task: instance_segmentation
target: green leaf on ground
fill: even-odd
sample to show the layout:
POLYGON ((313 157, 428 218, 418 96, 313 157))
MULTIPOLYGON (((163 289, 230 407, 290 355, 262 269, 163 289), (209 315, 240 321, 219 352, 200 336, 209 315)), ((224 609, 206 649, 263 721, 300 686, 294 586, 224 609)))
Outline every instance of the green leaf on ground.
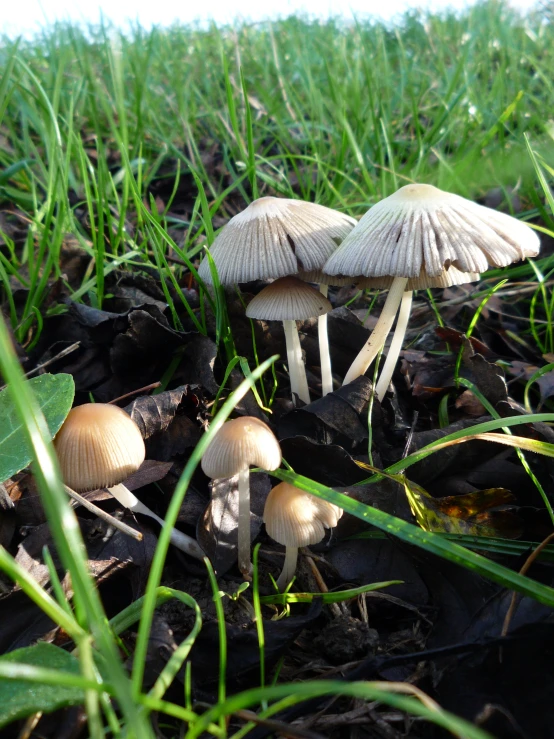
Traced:
MULTIPOLYGON (((49 713, 63 707, 82 703, 84 699, 83 688, 71 687, 35 682, 31 684, 28 680, 9 678, 0 678, 0 728, 15 720, 38 712, 49 713)), ((53 645, 40 641, 38 644, 13 651, 0 658, 0 663, 14 663, 59 670, 80 675, 79 662, 75 656, 53 645)))
MULTIPOLYGON (((29 464, 32 458, 32 454, 25 437, 9 388, 0 391, 0 482, 6 480, 29 464)), ((46 419, 52 437, 58 431, 72 406, 75 390, 73 378, 70 374, 44 374, 30 380, 29 384, 46 419)))

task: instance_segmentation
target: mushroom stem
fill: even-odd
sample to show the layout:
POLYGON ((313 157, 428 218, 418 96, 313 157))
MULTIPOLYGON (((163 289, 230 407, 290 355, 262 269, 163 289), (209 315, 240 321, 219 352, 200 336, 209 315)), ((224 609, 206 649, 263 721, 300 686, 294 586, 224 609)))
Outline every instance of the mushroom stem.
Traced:
POLYGON ((294 395, 296 394, 300 400, 307 404, 311 403, 309 392, 304 363, 302 357, 301 345, 295 320, 283 320, 289 372, 293 401, 295 401, 294 395))
POLYGON ((368 340, 355 359, 344 378, 343 385, 348 384, 360 376, 364 375, 368 368, 383 346, 391 329, 407 283, 408 278, 402 277, 396 277, 393 281, 387 296, 383 309, 375 327, 368 340))
MULTIPOLYGON (((162 518, 158 516, 146 506, 138 500, 138 498, 122 484, 119 484, 106 489, 124 506, 133 511, 150 517, 157 521, 162 527, 166 523, 162 518)), ((171 543, 177 548, 189 555, 197 559, 203 560, 205 555, 195 539, 174 528, 171 530, 171 543)))
POLYGON ((246 468, 239 471, 238 476, 238 565, 239 569, 245 578, 250 579, 252 574, 252 567, 250 555, 251 534, 250 523, 250 499, 249 476, 249 469, 246 468))
POLYGON ((378 399, 382 399, 387 391, 402 347, 410 315, 412 303, 413 291, 406 291, 403 296, 394 333, 384 366, 375 388, 375 393, 378 399))
MULTIPOLYGON (((333 382, 327 324, 327 313, 325 313, 318 317, 318 336, 320 356, 322 391, 322 396, 333 392, 333 382)), ((327 298, 328 294, 328 286, 324 284, 320 284, 319 289, 322 295, 327 298)))
POLYGON ((298 555, 298 548, 296 547, 286 546, 285 559, 283 569, 276 583, 280 592, 284 591, 289 582, 291 581, 295 574, 298 555))

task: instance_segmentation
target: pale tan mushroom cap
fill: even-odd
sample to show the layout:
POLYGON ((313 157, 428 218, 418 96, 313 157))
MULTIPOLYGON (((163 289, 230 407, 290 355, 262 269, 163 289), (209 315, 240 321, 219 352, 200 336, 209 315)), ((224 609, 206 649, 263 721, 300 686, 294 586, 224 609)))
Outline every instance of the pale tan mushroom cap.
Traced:
MULTIPOLYGON (((480 274, 463 272, 451 265, 437 277, 429 277, 424 269, 418 277, 408 279, 405 290, 421 290, 429 288, 444 288, 478 281, 480 278, 480 274)), ((394 279, 393 277, 367 277, 356 280, 356 286, 363 289, 367 288, 386 289, 390 288, 394 279)))
POLYGON ((343 510, 337 506, 312 495, 286 482, 282 482, 272 489, 266 501, 263 518, 268 535, 279 543, 289 547, 301 547, 317 543, 323 539, 326 529, 335 527, 343 514, 343 510))
MULTIPOLYGON (((243 211, 231 219, 216 238, 210 249, 220 281, 224 285, 279 278, 305 270, 319 269, 356 224, 356 220, 330 208, 300 200, 265 197, 254 201, 243 211)), ((212 280, 208 261, 205 257, 199 269, 199 276, 210 285, 212 280)))
POLYGON ((140 467, 145 457, 145 446, 138 426, 124 410, 111 404, 91 403, 75 407, 71 410, 56 437, 54 442, 64 482, 77 493, 115 485, 122 482, 140 467))
POLYGON ((332 275, 363 275, 367 277, 397 276, 415 278, 424 270, 432 278, 440 276, 445 267, 452 265, 465 273, 482 273, 492 266, 502 267, 539 253, 540 241, 536 233, 522 222, 510 216, 472 202, 455 194, 444 192, 430 185, 415 184, 406 186, 373 206, 363 217, 324 266, 324 271, 332 275))
POLYGON ((209 478, 216 479, 230 477, 252 465, 267 470, 274 470, 280 466, 282 457, 279 443, 271 430, 265 423, 253 417, 246 416, 226 422, 215 435, 203 455, 201 465, 204 472, 209 478))
POLYGON ((251 300, 246 309, 246 317, 263 320, 303 320, 322 315, 331 311, 332 306, 328 299, 322 295, 319 291, 302 280, 295 277, 285 277, 277 280, 266 287, 251 300))

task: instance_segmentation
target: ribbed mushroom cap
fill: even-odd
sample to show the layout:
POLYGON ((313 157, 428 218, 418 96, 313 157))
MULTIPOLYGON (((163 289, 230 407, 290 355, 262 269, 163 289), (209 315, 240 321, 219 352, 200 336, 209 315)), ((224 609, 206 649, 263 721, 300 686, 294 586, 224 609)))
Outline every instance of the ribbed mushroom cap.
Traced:
POLYGON ((139 428, 126 412, 120 408, 111 404, 91 403, 75 407, 70 412, 55 438, 54 443, 64 481, 69 487, 78 492, 88 491, 104 487, 110 487, 122 482, 140 467, 145 457, 145 447, 139 428))
POLYGON ((430 185, 415 184, 406 186, 378 203, 368 211, 324 266, 324 271, 332 275, 363 275, 367 277, 394 276, 416 278, 423 270, 432 278, 440 276, 445 267, 453 265, 462 272, 479 273, 486 271, 489 266, 505 266, 529 256, 537 256, 540 246, 539 238, 531 228, 512 217, 472 202, 460 196, 442 191, 430 185))
POLYGON ((316 543, 322 540, 326 529, 335 527, 343 513, 342 509, 310 494, 286 482, 282 482, 272 489, 266 501, 263 518, 268 535, 279 543, 291 547, 301 547, 316 543))
POLYGON ((264 320, 303 320, 325 314, 332 310, 332 304, 318 290, 300 279, 293 277, 284 277, 273 282, 256 295, 248 305, 246 311, 246 317, 264 320))
POLYGON ((203 455, 201 465, 204 472, 209 478, 216 479, 230 477, 252 465, 267 470, 274 470, 280 466, 282 457, 279 443, 270 428, 264 423, 258 419, 246 416, 226 422, 215 435, 203 455))
MULTIPOLYGON (((305 270, 319 269, 356 224, 356 220, 330 208, 300 200, 265 197, 254 201, 245 210, 233 217, 216 238, 210 249, 220 281, 224 285, 279 278, 305 270)), ((204 259, 199 269, 199 275, 207 284, 212 282, 208 260, 204 259)))
MULTIPOLYGON (((444 270, 438 277, 430 277, 424 269, 418 277, 409 278, 405 290, 420 290, 430 288, 444 288, 478 281, 480 277, 478 273, 463 272, 451 265, 449 268, 444 270)), ((366 277, 356 280, 356 286, 363 289, 367 288, 386 289, 390 288, 394 279, 393 277, 366 277)))

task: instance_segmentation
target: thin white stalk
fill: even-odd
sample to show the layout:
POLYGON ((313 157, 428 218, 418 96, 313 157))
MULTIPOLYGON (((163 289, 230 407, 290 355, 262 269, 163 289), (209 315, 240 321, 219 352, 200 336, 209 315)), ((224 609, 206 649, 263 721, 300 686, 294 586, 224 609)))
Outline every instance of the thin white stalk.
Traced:
POLYGON ((284 591, 289 582, 291 581, 295 574, 298 555, 298 547, 292 547, 286 546, 285 559, 283 569, 276 583, 280 592, 284 591))
MULTIPOLYGON (((322 396, 333 392, 333 383, 330 352, 328 335, 327 320, 327 313, 318 317, 318 334, 320 357, 322 388, 322 396)), ((327 298, 328 294, 328 286, 320 283, 319 288, 322 295, 327 298)))
POLYGON ((292 320, 283 320, 283 326, 284 326, 288 365, 293 401, 295 401, 295 394, 306 404, 311 403, 309 392, 304 363, 302 357, 302 352, 297 328, 296 321, 292 320))
MULTIPOLYGON (((150 517, 157 521, 162 527, 165 523, 163 519, 157 515, 145 505, 130 491, 123 484, 119 484, 106 489, 123 505, 133 511, 150 517)), ((204 560, 205 554, 198 544, 195 539, 174 528, 171 533, 171 543, 177 548, 195 558, 200 560, 204 560)))
POLYGON ((238 472, 238 565, 239 569, 245 578, 251 579, 252 573, 252 566, 250 554, 251 535, 250 524, 250 500, 249 477, 249 469, 247 468, 238 472))
POLYGON ((413 291, 406 291, 403 296, 394 333, 384 366, 375 388, 375 392, 378 399, 382 399, 388 388, 402 347, 408 324, 411 311, 413 291))
POLYGON ((344 378, 343 385, 348 384, 365 373, 383 346, 394 322, 394 320, 404 293, 408 278, 398 277, 394 279, 388 294, 381 314, 373 331, 368 340, 355 359, 344 378))

